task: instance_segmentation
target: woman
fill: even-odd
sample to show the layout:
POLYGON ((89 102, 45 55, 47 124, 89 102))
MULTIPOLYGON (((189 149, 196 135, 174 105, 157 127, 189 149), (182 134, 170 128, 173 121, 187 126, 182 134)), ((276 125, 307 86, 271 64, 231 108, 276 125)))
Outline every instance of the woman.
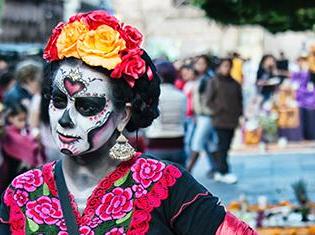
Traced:
POLYGON ((123 136, 123 129, 130 131, 149 126, 158 115, 159 80, 151 60, 140 47, 142 35, 133 27, 119 23, 117 19, 102 11, 95 11, 76 15, 65 24, 60 24, 55 28, 43 55, 50 63, 46 71, 52 82, 51 102, 49 108, 51 126, 54 138, 64 156, 63 160, 45 165, 41 168, 32 170, 14 179, 11 185, 6 191, 1 202, 0 223, 0 234, 56 234, 60 235, 129 234, 255 234, 249 227, 224 211, 223 207, 219 205, 218 200, 209 193, 188 174, 176 166, 135 152, 123 136))

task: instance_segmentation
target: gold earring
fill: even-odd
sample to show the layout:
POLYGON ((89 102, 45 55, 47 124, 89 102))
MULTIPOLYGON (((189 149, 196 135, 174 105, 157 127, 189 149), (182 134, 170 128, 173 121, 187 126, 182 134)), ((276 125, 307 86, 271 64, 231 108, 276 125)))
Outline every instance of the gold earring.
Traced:
POLYGON ((127 161, 131 159, 134 155, 136 151, 135 150, 128 142, 127 138, 123 135, 121 131, 120 130, 120 134, 116 141, 115 145, 110 149, 109 156, 113 159, 123 161, 127 161))

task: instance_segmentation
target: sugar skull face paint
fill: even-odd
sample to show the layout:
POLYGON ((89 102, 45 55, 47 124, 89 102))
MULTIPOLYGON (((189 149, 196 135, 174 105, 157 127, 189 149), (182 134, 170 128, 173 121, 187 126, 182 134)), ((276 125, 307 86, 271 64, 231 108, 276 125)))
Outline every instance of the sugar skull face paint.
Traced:
POLYGON ((62 65, 57 72, 53 84, 52 96, 49 108, 50 122, 54 139, 62 152, 66 154, 75 156, 94 151, 104 145, 111 137, 116 127, 112 102, 109 98, 110 90, 110 85, 106 77, 102 74, 91 70, 86 67, 73 67, 69 65, 62 65))

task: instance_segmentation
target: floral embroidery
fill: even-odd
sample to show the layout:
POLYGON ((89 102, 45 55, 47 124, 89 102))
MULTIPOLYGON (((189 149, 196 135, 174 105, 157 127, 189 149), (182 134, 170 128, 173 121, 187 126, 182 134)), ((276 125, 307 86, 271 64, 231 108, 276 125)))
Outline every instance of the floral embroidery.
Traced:
POLYGON ((26 205, 26 216, 34 220, 36 223, 41 224, 45 223, 49 225, 56 224, 60 218, 61 220, 63 216, 59 200, 55 198, 50 198, 46 196, 42 196, 37 199, 38 200, 28 202, 26 205))
POLYGON ((139 198, 144 195, 147 194, 147 190, 141 185, 134 185, 133 184, 132 189, 135 193, 135 197, 138 198, 139 198))
POLYGON ((165 164, 159 161, 153 159, 149 159, 139 158, 136 162, 132 167, 131 170, 133 173, 133 179, 138 183, 142 184, 143 187, 148 188, 153 182, 157 182, 162 176, 163 172, 164 167, 165 169, 165 164))
POLYGON ((66 224, 64 219, 60 220, 59 220, 56 225, 61 229, 59 230, 66 231, 67 229, 66 224))
POLYGON ((170 165, 165 168, 162 179, 155 184, 154 184, 150 192, 143 196, 135 200, 135 207, 133 212, 133 216, 127 234, 130 235, 142 235, 146 234, 149 229, 149 223, 151 220, 151 211, 155 208, 159 207, 162 201, 168 197, 168 188, 175 184, 177 178, 181 177, 181 173, 177 167, 170 165))
POLYGON ((17 203, 19 207, 20 207, 24 206, 29 199, 29 196, 27 192, 26 191, 18 190, 17 190, 14 195, 13 198, 17 203))
POLYGON ((94 233, 90 227, 86 226, 82 226, 82 228, 81 226, 79 230, 80 234, 81 235, 94 235, 94 233))
POLYGON ((53 174, 55 165, 56 162, 52 162, 45 164, 42 169, 44 181, 48 186, 49 190, 53 196, 57 196, 57 189, 53 174))
MULTIPOLYGON (((179 169, 172 165, 165 165, 165 163, 153 159, 139 158, 137 154, 136 157, 130 161, 121 163, 116 170, 103 179, 95 189, 87 201, 87 205, 81 217, 73 196, 69 193, 71 204, 79 226, 79 235, 96 235, 96 233, 106 235, 145 235, 149 230, 149 224, 152 218, 151 212, 156 208, 160 206, 162 201, 168 197, 169 191, 169 187, 173 186, 181 175, 179 169)), ((50 163, 43 166, 42 170, 32 170, 16 178, 14 186, 12 185, 6 191, 4 197, 4 201, 10 208, 10 218, 9 223, 11 227, 12 234, 17 235, 25 234, 25 230, 33 233, 40 234, 44 231, 55 231, 50 234, 64 235, 68 235, 67 228, 59 200, 54 177, 54 171, 55 163, 50 163), (36 186, 35 190, 26 182, 26 178, 34 182, 36 186)))
POLYGON ((35 169, 27 172, 21 175, 14 179, 12 183, 13 187, 17 188, 18 189, 23 189, 29 192, 33 192, 39 187, 43 184, 43 180, 42 173, 39 169, 35 169))
POLYGON ((124 233, 124 228, 122 227, 118 228, 114 228, 110 231, 105 234, 106 235, 126 235, 125 231, 124 233))
POLYGON ((132 196, 132 192, 131 188, 121 189, 123 188, 115 188, 113 191, 104 195, 102 199, 102 203, 96 210, 96 214, 104 221, 123 218, 126 214, 132 210, 133 204, 132 196))

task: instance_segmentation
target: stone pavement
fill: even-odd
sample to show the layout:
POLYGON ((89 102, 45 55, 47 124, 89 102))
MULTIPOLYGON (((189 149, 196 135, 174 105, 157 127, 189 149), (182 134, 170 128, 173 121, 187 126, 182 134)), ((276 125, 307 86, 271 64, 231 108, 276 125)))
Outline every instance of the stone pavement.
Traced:
POLYGON ((240 195, 245 194, 248 200, 252 203, 256 202, 258 196, 263 195, 267 196, 270 203, 275 203, 279 201, 286 200, 295 201, 295 197, 291 185, 293 183, 300 179, 304 179, 307 184, 308 193, 310 198, 315 202, 315 152, 309 151, 299 153, 292 151, 291 153, 251 154, 241 155, 243 156, 233 154, 230 159, 232 170, 239 178, 239 182, 234 185, 228 185, 216 182, 206 177, 206 173, 209 167, 208 162, 206 157, 201 157, 193 172, 194 177, 206 187, 212 193, 220 197, 222 201, 226 204, 231 201, 239 199, 240 195))

